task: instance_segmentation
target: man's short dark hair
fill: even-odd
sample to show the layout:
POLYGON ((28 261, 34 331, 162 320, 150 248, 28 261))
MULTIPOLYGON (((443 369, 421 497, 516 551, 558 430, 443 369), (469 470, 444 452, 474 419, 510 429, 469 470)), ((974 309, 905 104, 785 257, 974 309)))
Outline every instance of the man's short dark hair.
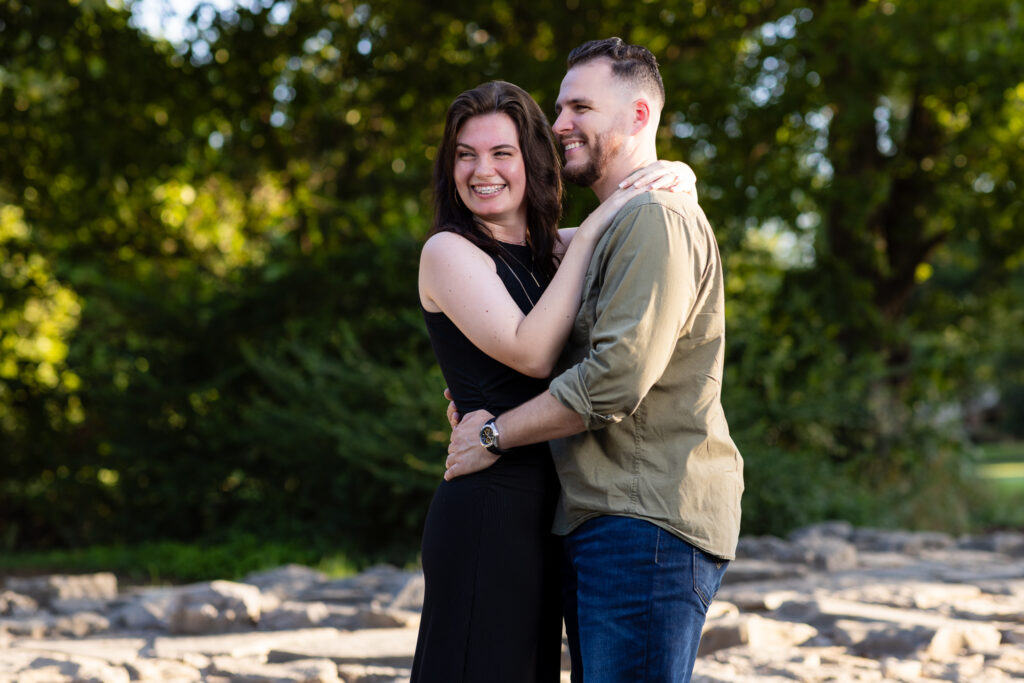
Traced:
POLYGON ((567 69, 598 59, 605 58, 610 59, 613 74, 636 88, 645 90, 660 98, 659 105, 664 106, 665 100, 665 92, 657 61, 654 55, 645 47, 628 44, 618 37, 590 41, 579 46, 570 52, 567 62, 567 69))

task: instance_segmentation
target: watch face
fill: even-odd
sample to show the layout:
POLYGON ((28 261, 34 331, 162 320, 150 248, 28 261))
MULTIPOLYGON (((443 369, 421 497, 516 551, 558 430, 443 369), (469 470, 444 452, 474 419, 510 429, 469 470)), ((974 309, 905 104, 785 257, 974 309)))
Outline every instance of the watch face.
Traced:
POLYGON ((482 429, 480 436, 482 444, 486 447, 494 446, 496 440, 493 428, 489 424, 482 429))

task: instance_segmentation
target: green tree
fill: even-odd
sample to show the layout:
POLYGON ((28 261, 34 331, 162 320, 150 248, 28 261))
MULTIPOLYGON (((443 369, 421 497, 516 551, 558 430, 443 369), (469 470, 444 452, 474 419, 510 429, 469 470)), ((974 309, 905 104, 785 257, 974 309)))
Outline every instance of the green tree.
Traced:
MULTIPOLYGON (((521 84, 550 112, 569 49, 589 38, 614 35, 649 46, 660 58, 668 95, 660 136, 661 154, 691 162, 726 259, 730 340, 724 401, 748 468, 744 529, 775 532, 830 515, 871 523, 963 524, 962 510, 947 504, 945 520, 920 514, 961 479, 965 443, 955 407, 993 386, 1008 396, 1021 384, 1021 173, 1024 145, 1021 3, 984 0, 705 3, 454 3, 442 9, 396 0, 368 3, 260 0, 222 12, 203 4, 192 15, 186 42, 178 47, 136 31, 127 9, 99 0, 8 1, 0 5, 0 387, 0 537, 8 547, 67 545, 150 538, 218 538, 238 531, 327 542, 369 555, 410 556, 444 456, 443 386, 424 333, 414 287, 418 247, 430 224, 430 174, 447 104, 462 90, 495 77, 521 84)), ((570 191, 564 223, 578 221, 595 202, 586 190, 570 191)))

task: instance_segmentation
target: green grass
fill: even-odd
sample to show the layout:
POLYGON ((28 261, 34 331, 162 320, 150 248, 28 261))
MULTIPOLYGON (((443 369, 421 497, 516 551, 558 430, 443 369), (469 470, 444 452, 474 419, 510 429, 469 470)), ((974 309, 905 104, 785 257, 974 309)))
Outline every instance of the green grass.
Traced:
POLYGON ((976 447, 978 455, 979 462, 984 463, 1008 463, 1013 462, 1024 463, 1024 441, 1008 441, 1002 442, 983 444, 976 447))
POLYGON ((978 478, 975 483, 978 492, 971 513, 973 522, 981 529, 1011 529, 1024 530, 1024 441, 986 444, 979 446, 976 470, 978 478))
POLYGON ((151 584, 193 582, 217 579, 239 579, 251 572, 269 569, 290 563, 304 564, 334 577, 350 575, 358 570, 358 566, 343 554, 285 543, 261 541, 252 536, 240 536, 223 543, 209 544, 173 542, 153 542, 130 546, 97 546, 80 549, 4 554, 0 556, 0 575, 19 574, 114 572, 123 582, 131 584, 151 584))

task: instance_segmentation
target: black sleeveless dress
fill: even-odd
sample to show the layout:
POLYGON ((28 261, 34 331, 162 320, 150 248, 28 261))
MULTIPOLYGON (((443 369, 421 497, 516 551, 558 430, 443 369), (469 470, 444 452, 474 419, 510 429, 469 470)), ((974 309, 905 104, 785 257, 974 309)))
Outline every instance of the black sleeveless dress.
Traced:
MULTIPOLYGON (((422 539, 422 561, 425 578, 425 598, 412 672, 412 683, 542 683, 559 681, 562 622, 559 576, 560 543, 550 530, 559 488, 547 443, 517 448, 499 458, 489 469, 440 483, 429 509, 422 539)), ((461 413, 485 409, 497 416, 547 390, 547 380, 532 379, 496 361, 475 347, 443 313, 424 312, 425 322, 441 369, 461 413)), ((502 243, 506 254, 495 260, 498 273, 515 302, 526 314, 548 284, 532 267, 530 247, 502 243), (541 285, 534 284, 531 269, 541 285)))

